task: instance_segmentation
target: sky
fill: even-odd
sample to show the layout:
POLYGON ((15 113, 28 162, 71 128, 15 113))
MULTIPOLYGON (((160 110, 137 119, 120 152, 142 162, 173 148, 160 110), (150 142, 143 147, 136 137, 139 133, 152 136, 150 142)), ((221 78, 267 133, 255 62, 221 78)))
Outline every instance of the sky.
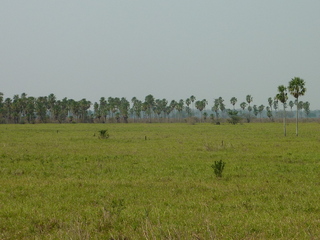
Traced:
POLYGON ((0 0, 0 91, 7 97, 12 98, 14 94, 26 93, 30 96, 39 97, 54 93, 59 100, 65 97, 77 100, 84 98, 93 102, 98 101, 102 97, 126 97, 129 101, 133 96, 143 101, 146 95, 152 94, 155 98, 171 100, 185 99, 193 95, 199 100, 206 99, 211 107, 215 98, 222 97, 231 109, 230 99, 235 96, 238 100, 236 107, 246 99, 246 95, 250 94, 253 98, 253 105, 268 105, 267 98, 276 96, 278 85, 287 85, 292 78, 299 77, 305 80, 307 93, 298 100, 309 101, 311 110, 320 109, 319 91, 320 87, 320 0, 271 0, 267 1, 253 0, 232 1, 228 0, 134 0, 45 0, 0 0))

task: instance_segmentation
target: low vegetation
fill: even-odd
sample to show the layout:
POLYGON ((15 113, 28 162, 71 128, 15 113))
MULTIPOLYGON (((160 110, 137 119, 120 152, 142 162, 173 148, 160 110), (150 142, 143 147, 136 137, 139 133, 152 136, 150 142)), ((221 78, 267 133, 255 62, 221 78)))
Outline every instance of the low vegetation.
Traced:
POLYGON ((0 125, 0 239, 320 239, 320 182, 319 123, 300 123, 299 137, 295 137, 295 123, 287 123, 287 137, 283 136, 281 123, 223 124, 219 125, 206 123, 186 124, 108 124, 109 139, 104 142, 95 135, 107 125, 99 124, 50 124, 0 125), (222 177, 217 177, 211 166, 216 161, 226 162, 222 177))

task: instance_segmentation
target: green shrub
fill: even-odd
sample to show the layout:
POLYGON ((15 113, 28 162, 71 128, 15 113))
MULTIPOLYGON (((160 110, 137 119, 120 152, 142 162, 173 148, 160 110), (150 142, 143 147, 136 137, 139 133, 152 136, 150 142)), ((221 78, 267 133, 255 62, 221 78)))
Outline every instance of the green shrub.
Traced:
POLYGON ((104 139, 110 138, 109 137, 109 135, 108 130, 104 129, 105 130, 100 130, 99 133, 100 133, 99 138, 104 139))
POLYGON ((220 161, 215 161, 213 165, 211 166, 214 170, 214 172, 217 178, 218 177, 222 177, 222 173, 224 169, 225 165, 225 161, 224 163, 221 159, 220 161))

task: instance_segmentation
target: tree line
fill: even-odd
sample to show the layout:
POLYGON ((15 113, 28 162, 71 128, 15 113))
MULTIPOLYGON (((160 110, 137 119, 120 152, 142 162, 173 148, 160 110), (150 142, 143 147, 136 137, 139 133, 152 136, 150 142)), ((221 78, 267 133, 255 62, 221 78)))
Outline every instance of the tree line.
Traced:
POLYGON ((262 117, 263 112, 272 121, 276 112, 277 114, 279 102, 283 103, 284 111, 288 107, 292 108, 296 105, 298 111, 303 109, 308 116, 310 112, 310 103, 299 101, 295 94, 295 101, 289 101, 287 104, 287 97, 284 103, 282 94, 286 95, 287 88, 284 87, 278 90, 281 92, 274 97, 268 98, 268 105, 253 105, 253 96, 247 95, 244 101, 239 104, 238 111, 235 107, 239 100, 235 97, 230 98, 231 109, 226 108, 225 100, 221 97, 214 99, 213 106, 210 108, 206 99, 198 100, 193 95, 185 99, 176 100, 156 99, 151 94, 147 95, 143 101, 133 97, 130 102, 126 98, 112 97, 101 97, 99 101, 94 103, 84 98, 78 101, 66 98, 61 99, 57 99, 53 93, 48 96, 35 97, 29 96, 25 93, 18 95, 14 95, 13 98, 4 98, 4 94, 0 92, 0 123, 42 123, 55 122, 62 123, 77 122, 90 123, 97 122, 101 123, 112 122, 121 122, 128 123, 129 117, 133 122, 146 121, 150 122, 155 119, 160 122, 165 121, 169 122, 170 118, 176 121, 183 121, 183 119, 190 117, 197 117, 200 121, 204 121, 209 118, 218 122, 223 118, 229 118, 237 122, 237 119, 244 118, 250 123, 252 117, 262 117))

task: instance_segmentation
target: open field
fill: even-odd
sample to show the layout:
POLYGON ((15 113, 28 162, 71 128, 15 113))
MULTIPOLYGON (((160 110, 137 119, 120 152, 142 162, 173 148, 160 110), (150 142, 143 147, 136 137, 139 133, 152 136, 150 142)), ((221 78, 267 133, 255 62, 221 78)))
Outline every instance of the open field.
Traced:
POLYGON ((68 124, 0 125, 0 239, 320 239, 320 123, 304 123, 299 125, 300 137, 295 137, 295 125, 290 123, 287 127, 288 136, 283 138, 282 123, 255 123, 242 125, 182 124, 68 124), (222 160, 227 163, 221 179, 216 177, 211 166, 216 160, 222 160), (110 139, 99 139, 98 130, 109 129, 110 139))

